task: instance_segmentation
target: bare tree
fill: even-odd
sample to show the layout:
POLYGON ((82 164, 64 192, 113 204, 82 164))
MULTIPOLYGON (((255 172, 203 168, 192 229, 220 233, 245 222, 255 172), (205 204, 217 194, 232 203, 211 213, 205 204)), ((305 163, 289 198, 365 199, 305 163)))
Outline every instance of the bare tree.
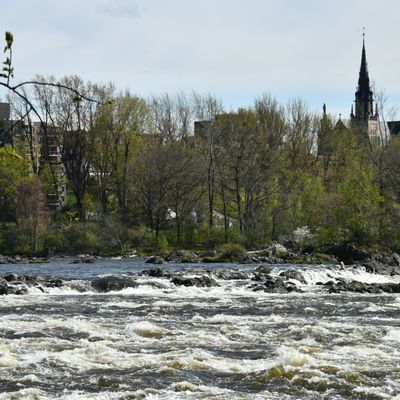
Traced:
POLYGON ((146 141, 142 151, 137 158, 133 166, 131 176, 132 180, 130 193, 130 197, 137 207, 136 213, 139 211, 143 213, 150 229, 154 232, 157 239, 162 228, 167 223, 169 205, 171 204, 171 194, 174 188, 175 178, 175 171, 171 162, 171 155, 168 148, 162 144, 160 138, 151 135, 146 141))
POLYGON ((195 116, 197 121, 196 124, 198 132, 194 132, 198 135, 195 137, 196 145, 200 146, 200 151, 205 164, 208 205, 208 224, 211 229, 214 224, 214 209, 215 203, 216 181, 217 168, 216 163, 218 141, 217 116, 223 113, 223 108, 221 102, 211 95, 203 96, 193 92, 192 99, 195 116))
POLYGON ((31 251, 37 252, 38 248, 38 235, 41 229, 44 228, 48 225, 50 215, 47 206, 47 200, 43 185, 39 177, 35 176, 24 178, 17 189, 16 213, 18 225, 28 234, 31 251))

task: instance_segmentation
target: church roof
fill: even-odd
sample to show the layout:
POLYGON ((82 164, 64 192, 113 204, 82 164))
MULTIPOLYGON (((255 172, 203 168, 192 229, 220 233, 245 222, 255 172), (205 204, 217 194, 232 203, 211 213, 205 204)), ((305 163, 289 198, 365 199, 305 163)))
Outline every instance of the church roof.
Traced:
POLYGON ((341 119, 339 119, 336 123, 334 127, 334 131, 335 130, 339 132, 346 131, 349 129, 347 127, 341 119))

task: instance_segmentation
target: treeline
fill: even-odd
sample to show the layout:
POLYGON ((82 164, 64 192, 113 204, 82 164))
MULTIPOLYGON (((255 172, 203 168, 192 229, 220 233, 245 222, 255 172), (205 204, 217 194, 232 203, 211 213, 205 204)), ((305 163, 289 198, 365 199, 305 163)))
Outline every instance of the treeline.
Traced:
MULTIPOLYGON (((332 118, 311 113, 303 101, 296 99, 284 106, 267 94, 258 98, 251 107, 227 112, 218 99, 211 95, 160 94, 144 99, 127 92, 120 93, 111 85, 88 84, 75 75, 57 81, 52 77, 37 76, 24 94, 30 101, 11 96, 13 120, 20 121, 13 129, 13 144, 0 148, 0 253, 124 252, 137 247, 147 250, 166 251, 170 248, 208 248, 231 242, 254 249, 287 237, 298 228, 307 227, 309 245, 316 247, 343 241, 351 241, 369 246, 382 244, 398 249, 400 234, 400 143, 398 137, 383 141, 382 147, 358 140, 352 129, 337 129, 332 118), (321 126, 330 150, 324 155, 316 155, 321 126), (62 201, 60 187, 67 186, 67 202, 62 201), (40 125, 32 112, 32 105, 41 120, 40 125), (58 207, 49 207, 50 194, 53 203, 58 201, 58 207)), ((382 124, 382 139, 387 137, 382 124)))

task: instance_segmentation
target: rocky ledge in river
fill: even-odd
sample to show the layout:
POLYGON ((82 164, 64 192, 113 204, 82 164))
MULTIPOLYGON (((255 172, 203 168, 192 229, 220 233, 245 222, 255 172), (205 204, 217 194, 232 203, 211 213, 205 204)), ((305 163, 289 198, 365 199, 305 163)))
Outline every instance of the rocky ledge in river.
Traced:
POLYGON ((390 293, 400 293, 400 283, 375 283, 369 284, 355 281, 347 282, 341 281, 335 282, 333 281, 329 281, 322 285, 327 289, 329 293, 340 293, 347 292, 371 294, 390 293))
POLYGON ((173 252, 172 252, 165 256, 156 255, 148 258, 145 262, 151 264, 163 264, 164 262, 179 263, 199 263, 202 258, 193 252, 185 250, 178 250, 173 252))
POLYGON ((292 243, 286 243, 285 245, 278 243, 273 243, 265 249, 253 251, 241 251, 235 246, 231 249, 225 249, 220 251, 212 250, 197 254, 191 251, 185 250, 178 250, 164 256, 158 255, 147 258, 146 263, 156 264, 171 263, 225 263, 248 264, 313 264, 334 265, 342 263, 346 265, 363 265, 370 272, 374 273, 394 275, 399 273, 400 269, 400 255, 386 250, 377 250, 359 247, 351 243, 348 242, 319 248, 306 247, 302 248, 292 243))
POLYGON ((302 292, 302 290, 293 282, 288 279, 295 279, 302 283, 306 283, 300 271, 292 270, 283 271, 277 276, 270 275, 273 270, 270 266, 266 265, 262 265, 255 270, 251 279, 252 284, 248 287, 255 291, 261 291, 271 293, 279 293, 302 292))
POLYGON ((19 255, 13 256, 6 256, 0 255, 0 265, 7 264, 23 264, 48 263, 48 259, 47 258, 35 257, 30 258, 18 256, 19 255))
MULTIPOLYGON (((221 281, 231 281, 237 287, 242 286, 257 292, 276 293, 301 293, 306 290, 307 282, 301 270, 292 268, 283 270, 277 273, 276 269, 269 265, 262 265, 254 269, 240 270, 228 268, 213 269, 195 268, 186 268, 175 272, 167 268, 152 268, 144 270, 132 276, 116 276, 112 275, 94 279, 91 283, 92 288, 99 292, 119 291, 128 288, 135 288, 143 284, 152 286, 162 289, 171 287, 164 281, 168 281, 175 286, 210 288, 222 285, 221 281), (155 280, 147 280, 142 278, 158 278, 155 280)), ((327 282, 318 282, 315 287, 318 291, 332 293, 352 292, 357 293, 400 293, 400 283, 383 283, 369 284, 340 278, 338 273, 338 277, 327 282)), ((345 269, 354 270, 361 268, 365 271, 364 267, 331 267, 333 275, 335 270, 341 271, 345 269)))
POLYGON ((91 264, 95 262, 96 258, 96 257, 93 256, 88 254, 82 254, 84 255, 79 255, 78 258, 75 259, 70 263, 75 264, 91 264))
MULTIPOLYGON (((273 266, 266 264, 261 265, 256 268, 219 268, 214 266, 210 268, 202 266, 196 268, 192 266, 176 270, 166 267, 157 267, 146 269, 140 272, 131 272, 124 275, 110 275, 96 278, 84 285, 84 290, 94 291, 102 293, 113 292, 128 288, 136 288, 141 285, 148 285, 161 289, 170 289, 181 287, 192 287, 211 288, 217 286, 235 288, 245 288, 256 292, 277 293, 281 294, 306 291, 310 290, 334 294, 347 292, 372 294, 377 293, 400 293, 399 268, 393 265, 384 265, 375 260, 375 264, 368 263, 349 266, 341 265, 333 266, 293 267, 273 266), (362 281, 371 282, 377 283, 363 283, 362 281), (318 273, 321 268, 322 274, 318 273), (319 275, 320 281, 316 280, 319 275)), ((66 281, 54 278, 25 275, 8 274, 0 278, 0 295, 14 294, 21 295, 29 293, 29 288, 34 288, 42 292, 48 292, 47 288, 66 286, 71 285, 66 281)))
POLYGON ((0 295, 4 295, 13 294, 19 295, 28 293, 29 288, 34 288, 38 289, 42 292, 45 292, 44 288, 60 287, 64 285, 62 279, 41 277, 36 276, 24 275, 8 274, 0 278, 0 295))

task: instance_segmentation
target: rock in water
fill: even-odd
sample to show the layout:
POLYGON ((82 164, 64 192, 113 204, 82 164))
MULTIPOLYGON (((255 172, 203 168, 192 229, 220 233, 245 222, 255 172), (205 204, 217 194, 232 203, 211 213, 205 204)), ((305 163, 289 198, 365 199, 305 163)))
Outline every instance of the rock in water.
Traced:
POLYGON ((278 275, 287 279, 293 279, 297 280, 302 283, 305 284, 307 283, 301 272, 293 269, 288 269, 290 270, 283 271, 278 275))
POLYGON ((249 287, 255 291, 262 291, 270 293, 278 293, 299 292, 303 292, 297 288, 295 284, 290 282, 286 282, 280 277, 273 277, 269 275, 263 276, 255 276, 252 280, 258 282, 249 287))
POLYGON ((140 275, 143 275, 158 278, 163 278, 161 277, 170 278, 172 274, 172 273, 166 269, 162 268, 150 268, 152 269, 145 270, 140 273, 140 275))
POLYGON ((28 293, 28 289, 32 287, 44 292, 44 287, 48 287, 52 288, 56 287, 60 287, 64 285, 64 283, 60 278, 43 277, 31 275, 24 275, 8 274, 1 278, 0 279, 0 294, 15 294, 20 295, 28 293))
POLYGON ((126 288, 135 288, 139 286, 137 282, 129 278, 112 276, 108 276, 96 279, 90 285, 99 292, 119 291, 126 288))
POLYGON ((262 275, 268 275, 272 272, 273 268, 271 266, 267 265, 262 265, 258 267, 255 270, 256 273, 262 275))
POLYGON ((170 281, 173 283, 177 286, 185 286, 190 287, 188 286, 207 287, 213 287, 218 286, 217 282, 213 279, 207 276, 195 277, 186 277, 176 276, 170 281))
POLYGON ((147 261, 146 259, 146 263, 157 264, 163 264, 164 262, 163 258, 159 256, 154 256, 150 257, 147 261))
POLYGON ((396 266, 399 267, 400 267, 400 255, 397 253, 393 253, 393 260, 396 266))
POLYGON ((77 259, 76 259, 71 263, 76 264, 80 264, 85 263, 90 264, 95 262, 95 257, 88 255, 85 255, 81 256, 77 259))
POLYGON ((9 294, 9 289, 8 284, 6 280, 2 278, 0 278, 0 295, 5 295, 9 294))

